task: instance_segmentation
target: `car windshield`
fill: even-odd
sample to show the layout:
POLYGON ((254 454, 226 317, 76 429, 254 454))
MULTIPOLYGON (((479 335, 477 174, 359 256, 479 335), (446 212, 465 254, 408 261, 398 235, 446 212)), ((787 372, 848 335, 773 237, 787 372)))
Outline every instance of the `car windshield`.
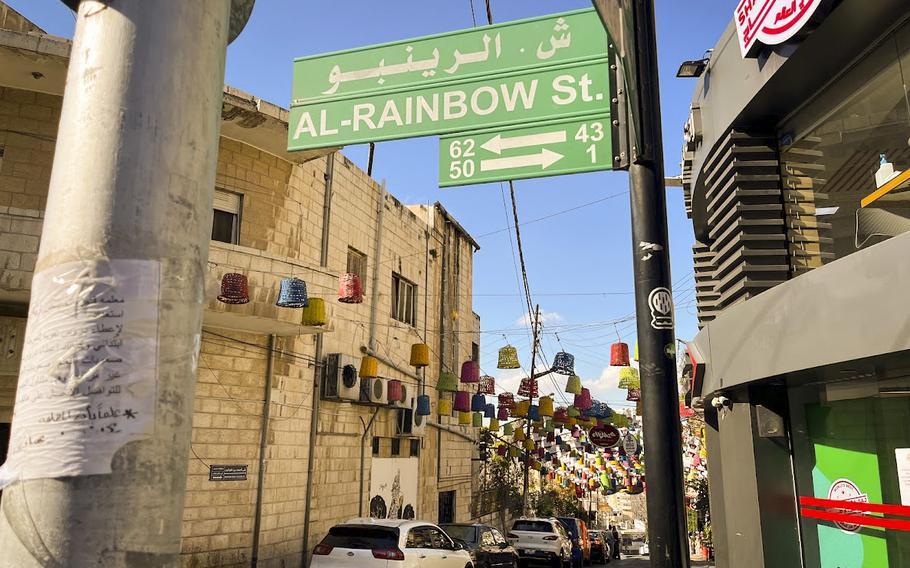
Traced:
POLYGON ((469 544, 476 544, 476 532, 475 527, 468 525, 439 525, 451 538, 460 540, 469 544))
POLYGON ((545 532, 550 533, 554 532, 552 527, 549 522, 544 521, 516 520, 513 525, 512 530, 535 532, 545 532))
POLYGON ((350 525, 352 526, 338 526, 331 528, 327 536, 323 539, 322 544, 333 548, 360 549, 366 550, 392 548, 398 546, 398 530, 393 528, 384 528, 350 525))

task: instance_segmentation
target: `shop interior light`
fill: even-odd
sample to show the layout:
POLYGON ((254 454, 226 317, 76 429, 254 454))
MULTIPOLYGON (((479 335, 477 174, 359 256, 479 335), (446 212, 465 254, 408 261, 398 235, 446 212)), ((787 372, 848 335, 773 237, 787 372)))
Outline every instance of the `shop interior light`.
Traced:
POLYGON ((701 76, 704 72, 707 65, 708 59, 684 61, 680 66, 676 76, 679 78, 696 78, 701 76))

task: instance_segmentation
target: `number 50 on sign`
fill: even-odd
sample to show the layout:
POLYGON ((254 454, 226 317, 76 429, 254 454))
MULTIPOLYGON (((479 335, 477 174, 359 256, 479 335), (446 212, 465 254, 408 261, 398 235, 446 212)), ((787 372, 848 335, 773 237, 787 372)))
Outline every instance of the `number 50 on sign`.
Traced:
POLYGON ((440 137, 439 186, 445 187, 613 169, 612 128, 609 114, 586 116, 568 120, 539 123, 531 127, 516 127, 508 129, 489 129, 440 137))

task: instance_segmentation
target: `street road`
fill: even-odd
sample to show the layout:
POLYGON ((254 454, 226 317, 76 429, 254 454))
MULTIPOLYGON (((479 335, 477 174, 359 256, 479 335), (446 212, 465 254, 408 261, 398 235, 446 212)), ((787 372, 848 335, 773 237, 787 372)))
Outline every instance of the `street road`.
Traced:
MULTIPOLYGON (((625 554, 621 560, 612 560, 610 564, 602 565, 610 568, 650 568, 649 557, 647 556, 626 556, 625 554)), ((713 564, 708 562, 700 561, 691 561, 691 567, 708 568, 713 568, 713 564)), ((600 566, 599 564, 595 564, 595 566, 600 566)))

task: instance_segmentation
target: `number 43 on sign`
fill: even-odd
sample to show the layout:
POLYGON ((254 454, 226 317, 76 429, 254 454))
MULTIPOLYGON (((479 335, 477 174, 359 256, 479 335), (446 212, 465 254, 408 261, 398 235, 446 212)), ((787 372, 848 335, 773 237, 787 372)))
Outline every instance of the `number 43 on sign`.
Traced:
POLYGON ((439 186, 445 187, 559 175, 612 169, 613 161, 610 115, 604 114, 567 120, 538 123, 531 127, 517 127, 509 129, 489 129, 440 137, 439 186))

